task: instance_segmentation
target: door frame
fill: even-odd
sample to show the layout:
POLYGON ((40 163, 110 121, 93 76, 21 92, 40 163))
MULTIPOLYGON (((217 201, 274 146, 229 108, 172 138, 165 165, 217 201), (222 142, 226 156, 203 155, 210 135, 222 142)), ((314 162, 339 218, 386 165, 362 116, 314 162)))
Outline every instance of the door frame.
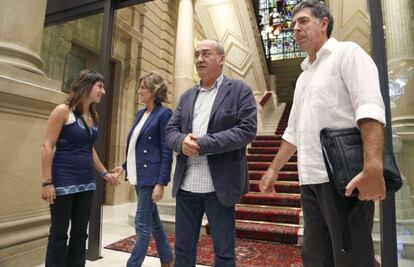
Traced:
MULTIPOLYGON (((384 138, 385 144, 392 149, 392 135, 391 120, 390 103, 388 81, 388 71, 387 64, 384 28, 381 0, 369 0, 367 1, 371 24, 371 56, 376 64, 378 69, 381 92, 385 104, 386 120, 386 125, 384 129, 384 138)), ((381 232, 380 236, 381 254, 381 267, 398 267, 396 224, 395 195, 394 193, 387 193, 386 199, 380 202, 380 226, 381 232)))

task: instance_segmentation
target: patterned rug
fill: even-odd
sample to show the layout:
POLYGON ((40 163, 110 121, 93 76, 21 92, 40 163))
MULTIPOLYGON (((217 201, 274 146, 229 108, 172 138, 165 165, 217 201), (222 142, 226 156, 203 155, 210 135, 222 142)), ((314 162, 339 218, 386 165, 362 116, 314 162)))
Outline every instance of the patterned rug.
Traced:
MULTIPOLYGON (((267 267, 299 267, 303 266, 300 257, 300 248, 296 246, 286 245, 277 243, 258 241, 243 239, 236 239, 236 247, 237 267, 256 267, 260 266, 267 267)), ((208 236, 201 236, 198 244, 197 259, 197 264, 213 266, 214 260, 213 246, 212 239, 208 236)), ((105 248, 125 252, 131 252, 134 245, 135 235, 106 246, 105 248)), ((152 238, 146 255, 156 257, 158 256, 156 249, 154 240, 152 238)), ((168 234, 169 241, 172 247, 174 247, 175 238, 174 234, 168 234)))

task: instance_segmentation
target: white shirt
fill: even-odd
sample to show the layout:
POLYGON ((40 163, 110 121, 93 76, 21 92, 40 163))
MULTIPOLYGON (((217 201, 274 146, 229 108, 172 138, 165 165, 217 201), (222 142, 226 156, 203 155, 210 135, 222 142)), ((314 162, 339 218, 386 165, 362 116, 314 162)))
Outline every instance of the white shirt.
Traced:
POLYGON ((137 178, 136 159, 136 155, 135 150, 138 136, 145 122, 148 118, 151 113, 152 112, 144 112, 144 113, 140 120, 134 129, 130 139, 130 142, 128 147, 127 158, 127 166, 128 180, 131 185, 137 185, 137 178))
MULTIPOLYGON (((203 156, 190 157, 187 161, 187 166, 184 180, 181 186, 181 189, 196 193, 207 193, 215 191, 208 163, 207 156, 203 154, 203 156)), ((207 90, 201 87, 200 82, 199 85, 200 89, 195 103, 192 126, 193 134, 199 137, 206 135, 211 112, 213 104, 220 86, 223 80, 223 75, 221 75, 216 81, 213 88, 207 90)))
POLYGON ((364 118, 371 118, 385 124, 385 109, 379 86, 378 72, 375 64, 366 52, 356 44, 351 42, 339 42, 331 37, 323 46, 317 54, 316 60, 311 64, 307 56, 301 65, 303 71, 296 84, 292 108, 287 128, 282 138, 297 147, 299 178, 300 184, 315 184, 324 183, 329 181, 323 159, 319 135, 322 128, 340 128, 357 127, 357 121, 364 118))

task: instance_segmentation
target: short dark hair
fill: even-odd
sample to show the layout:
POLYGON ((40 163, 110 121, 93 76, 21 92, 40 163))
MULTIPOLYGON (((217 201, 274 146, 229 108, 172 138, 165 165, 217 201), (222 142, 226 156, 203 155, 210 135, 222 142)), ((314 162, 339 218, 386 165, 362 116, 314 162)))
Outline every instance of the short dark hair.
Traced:
POLYGON ((330 12, 329 8, 321 1, 317 0, 303 0, 296 5, 293 10, 293 15, 306 8, 309 8, 311 12, 312 16, 313 16, 319 19, 324 19, 322 18, 327 17, 329 21, 327 29, 327 37, 329 38, 331 35, 333 28, 334 24, 334 20, 333 17, 330 12))

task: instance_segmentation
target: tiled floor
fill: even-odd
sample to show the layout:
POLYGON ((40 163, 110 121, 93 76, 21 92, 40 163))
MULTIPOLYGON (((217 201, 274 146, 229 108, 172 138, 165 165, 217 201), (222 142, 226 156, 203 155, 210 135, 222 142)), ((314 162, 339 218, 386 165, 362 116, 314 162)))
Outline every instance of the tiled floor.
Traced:
MULTIPOLYGON (((128 214, 135 209, 136 205, 135 203, 128 203, 114 206, 104 206, 103 211, 103 226, 102 241, 103 247, 107 245, 129 236, 135 234, 134 228, 128 225, 128 214)), ((125 265, 130 254, 106 249, 102 248, 102 259, 95 261, 87 261, 86 267, 121 267, 125 265)), ((160 262, 158 258, 150 257, 146 257, 142 267, 156 267, 160 266, 160 262)), ((205 267, 201 265, 197 265, 197 267, 205 267)), ((43 267, 43 264, 36 267, 43 267)))

